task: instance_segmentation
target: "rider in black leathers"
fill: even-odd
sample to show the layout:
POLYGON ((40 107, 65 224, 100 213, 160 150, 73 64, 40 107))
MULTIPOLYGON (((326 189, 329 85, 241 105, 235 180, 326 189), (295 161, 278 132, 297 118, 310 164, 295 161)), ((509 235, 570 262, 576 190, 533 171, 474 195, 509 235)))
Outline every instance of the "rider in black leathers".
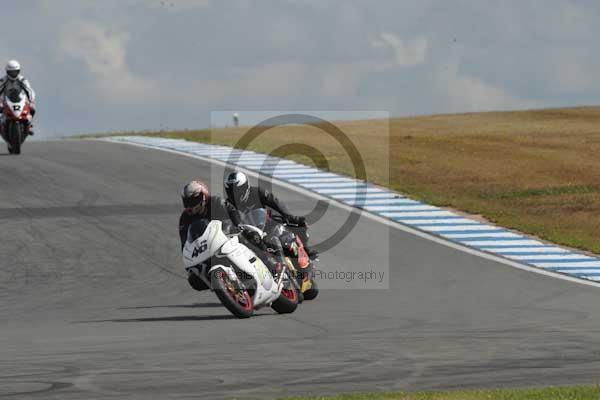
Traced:
MULTIPOLYGON (((184 209, 179 219, 179 234, 181 242, 182 251, 187 240, 189 227, 194 223, 202 219, 223 221, 231 219, 234 224, 238 225, 240 222, 237 211, 233 206, 229 205, 226 201, 219 197, 209 195, 208 187, 203 181, 196 180, 190 182, 184 186, 181 195, 184 209)), ((210 289, 201 279, 191 272, 188 276, 188 283, 195 289, 200 291, 210 289)))
MULTIPOLYGON (((292 215, 281 201, 270 192, 260 187, 250 186, 247 176, 241 172, 232 172, 224 179, 224 186, 227 202, 231 204, 238 210, 243 213, 253 209, 269 207, 277 212, 287 221, 300 227, 307 228, 305 217, 292 215)), ((275 240, 271 237, 269 243, 281 250, 281 240, 275 240)), ((304 247, 311 258, 315 258, 317 255, 316 251, 310 250, 305 242, 304 247)))

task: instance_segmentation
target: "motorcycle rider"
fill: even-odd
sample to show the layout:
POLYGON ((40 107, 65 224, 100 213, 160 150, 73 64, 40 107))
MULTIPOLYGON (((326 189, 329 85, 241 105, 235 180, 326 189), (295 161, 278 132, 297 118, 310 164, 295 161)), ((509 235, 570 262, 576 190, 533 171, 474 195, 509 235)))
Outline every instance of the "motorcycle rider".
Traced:
MULTIPOLYGON (((283 203, 272 193, 258 186, 251 186, 247 177, 243 172, 233 171, 224 179, 224 186, 227 202, 230 203, 242 213, 258 208, 269 207, 279 213, 288 221, 303 228, 307 228, 306 219, 302 216, 295 216, 291 214, 283 203)), ((304 247, 311 259, 317 258, 317 252, 308 248, 305 242, 304 247)))
MULTIPOLYGON (((17 90, 19 94, 22 90, 26 95, 30 104, 30 117, 28 134, 34 135, 32 128, 33 126, 31 120, 35 115, 36 111, 35 102, 35 93, 29 82, 21 73, 21 67, 19 62, 15 60, 10 60, 6 65, 5 72, 6 70, 6 75, 0 79, 0 98, 3 100, 5 96, 8 96, 12 91, 17 90)), ((1 126, 4 122, 4 118, 3 114, 0 121, 1 126)))
POLYGON ((239 214, 235 208, 218 196, 210 196, 208 186, 203 182, 199 180, 193 180, 184 186, 181 195, 184 208, 179 220, 179 231, 182 251, 187 239, 188 230, 190 225, 195 222, 202 219, 215 220, 224 220, 231 219, 236 226, 240 224, 239 214))
MULTIPOLYGON (((232 206, 227 204, 224 200, 218 197, 209 195, 208 186, 203 182, 199 180, 193 180, 184 186, 181 195, 184 209, 179 220, 179 232, 182 251, 187 240, 188 230, 193 223, 202 219, 217 220, 235 219, 234 224, 238 225, 240 222, 237 216, 237 212, 232 206)), ((188 283, 195 289, 200 291, 210 289, 201 279, 191 272, 188 276, 188 283)))
MULTIPOLYGON (((181 194, 184 209, 179 220, 179 232, 181 243, 182 251, 187 240, 188 232, 189 228, 193 223, 203 219, 212 220, 230 220, 236 227, 240 225, 241 221, 239 212, 232 204, 217 196, 210 196, 208 186, 203 182, 199 180, 194 180, 185 185, 181 194)), ((253 232, 249 232, 241 231, 244 236, 256 250, 257 249, 267 253, 273 245, 267 240, 266 242, 253 232)), ((199 291, 209 289, 203 281, 193 273, 188 274, 188 282, 193 288, 199 291)), ((278 264, 270 262, 264 263, 274 275, 280 270, 282 264, 278 264)), ((279 254, 275 253, 280 259, 279 263, 283 263, 283 251, 279 254)))

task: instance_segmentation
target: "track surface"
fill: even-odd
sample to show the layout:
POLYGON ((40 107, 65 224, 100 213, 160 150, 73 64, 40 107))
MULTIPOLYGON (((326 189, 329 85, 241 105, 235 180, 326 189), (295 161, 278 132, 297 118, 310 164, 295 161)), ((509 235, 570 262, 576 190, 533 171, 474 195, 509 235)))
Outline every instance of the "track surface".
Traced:
MULTIPOLYGON (((390 290, 323 290, 317 301, 303 304, 294 315, 278 316, 267 310, 247 321, 233 320, 212 294, 194 292, 182 277, 176 228, 179 210, 178 191, 182 183, 194 177, 209 179, 209 170, 219 175, 219 167, 169 153, 104 142, 27 142, 22 157, 0 157, 0 380, 0 397, 20 393, 23 398, 64 399, 97 398, 274 398, 285 395, 388 390, 411 390, 588 383, 598 382, 600 367, 600 290, 521 271, 432 243, 364 218, 347 239, 321 257, 322 265, 349 269, 384 263, 391 257, 390 290), (379 250, 390 245, 391 255, 379 250)), ((332 207, 312 229, 315 238, 345 219, 348 211, 332 207)), ((276 191, 295 209, 309 211, 313 202, 283 189, 276 191)))

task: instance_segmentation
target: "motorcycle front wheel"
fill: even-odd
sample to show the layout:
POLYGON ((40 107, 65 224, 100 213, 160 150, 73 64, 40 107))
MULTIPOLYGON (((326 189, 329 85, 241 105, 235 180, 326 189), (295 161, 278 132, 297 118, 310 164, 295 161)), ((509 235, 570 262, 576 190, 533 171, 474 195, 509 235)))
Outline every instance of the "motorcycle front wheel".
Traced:
POLYGON ((288 276, 287 281, 282 288, 280 296, 273 302, 271 306, 276 312, 280 314, 291 313, 295 311, 298 306, 299 302, 299 297, 298 292, 294 284, 293 285, 288 276))
POLYGON ((252 298, 246 289, 240 289, 238 283, 239 282, 232 281, 228 275, 223 269, 218 268, 211 272, 211 284, 215 293, 221 302, 232 314, 238 318, 248 318, 253 315, 254 308, 252 298))
POLYGON ((23 132, 21 124, 17 122, 10 122, 8 126, 8 138, 10 143, 9 150, 9 154, 21 154, 21 148, 23 132))

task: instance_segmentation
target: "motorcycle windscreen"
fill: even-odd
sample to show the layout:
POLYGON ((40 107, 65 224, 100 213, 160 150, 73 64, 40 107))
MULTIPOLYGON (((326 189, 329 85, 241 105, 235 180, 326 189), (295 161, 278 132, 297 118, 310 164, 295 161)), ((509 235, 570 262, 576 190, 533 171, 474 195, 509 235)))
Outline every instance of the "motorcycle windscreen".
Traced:
POLYGON ((247 225, 251 225, 256 227, 262 230, 264 230, 268 218, 268 214, 265 208, 259 208, 257 209, 251 210, 247 212, 242 215, 242 223, 247 225))
POLYGON ((205 219, 201 219, 191 224, 188 230, 188 236, 187 234, 188 242, 193 242, 204 234, 207 228, 210 221, 205 219))
POLYGON ((7 96, 11 103, 19 103, 21 100, 22 91, 17 89, 12 89, 8 92, 8 94, 7 96))
MULTIPOLYGON (((187 241, 191 243, 198 239, 205 233, 208 226, 211 221, 206 219, 202 219, 191 224, 188 230, 187 241)), ((221 229, 225 235, 229 235, 237 233, 239 231, 236 227, 231 220, 223 220, 221 229)))

